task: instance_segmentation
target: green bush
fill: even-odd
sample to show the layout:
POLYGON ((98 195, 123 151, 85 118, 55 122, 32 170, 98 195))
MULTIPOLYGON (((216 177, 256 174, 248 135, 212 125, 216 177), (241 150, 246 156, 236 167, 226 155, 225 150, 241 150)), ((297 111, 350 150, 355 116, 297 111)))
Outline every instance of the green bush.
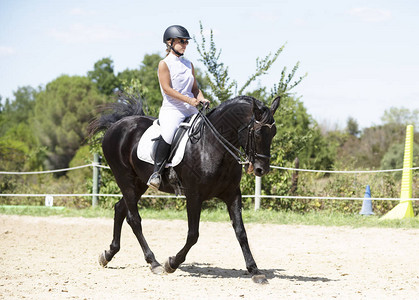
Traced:
MULTIPOLYGON (((368 173, 346 174, 339 173, 335 174, 325 174, 302 172, 298 173, 298 187, 295 193, 290 193, 291 183, 291 175, 290 171, 285 171, 276 170, 262 178, 262 192, 266 186, 277 187, 278 193, 272 193, 269 195, 288 196, 328 197, 363 198, 366 190, 366 186, 370 184, 371 194, 371 198, 399 198, 401 182, 390 173, 368 173), (275 172, 281 172, 281 176, 283 180, 275 184, 271 182, 275 172)), ((362 200, 343 200, 321 199, 280 199, 262 198, 260 207, 268 210, 289 211, 304 213, 316 211, 323 211, 351 213, 359 213, 362 206, 362 200)), ((384 214, 400 202, 398 200, 390 201, 373 200, 373 209, 375 213, 379 215, 384 214)), ((242 182, 248 190, 250 195, 254 193, 254 177, 247 175, 242 182), (248 189, 252 186, 252 190, 248 189)), ((244 199, 245 208, 251 208, 253 205, 253 199, 244 199)), ((417 186, 417 179, 414 179, 413 186, 417 186)), ((414 209, 417 204, 414 200, 414 209)))

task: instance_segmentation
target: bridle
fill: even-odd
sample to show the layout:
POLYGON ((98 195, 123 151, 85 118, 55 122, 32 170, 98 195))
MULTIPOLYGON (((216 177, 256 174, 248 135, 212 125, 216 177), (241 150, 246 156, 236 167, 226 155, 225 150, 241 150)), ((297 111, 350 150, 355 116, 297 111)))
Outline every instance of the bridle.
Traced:
POLYGON ((272 157, 269 155, 261 154, 256 152, 255 135, 255 131, 265 126, 269 128, 271 128, 275 125, 275 121, 274 120, 272 124, 265 123, 260 121, 257 121, 253 115, 248 125, 243 126, 243 127, 238 130, 238 135, 239 133, 247 128, 247 137, 246 144, 244 148, 249 162, 254 162, 255 158, 264 158, 269 159, 272 157))
POLYGON ((266 123, 256 120, 253 114, 249 123, 241 127, 238 131, 238 137, 243 130, 247 129, 247 138, 245 147, 243 147, 245 151, 243 152, 232 144, 225 138, 221 135, 210 121, 205 114, 205 104, 202 109, 198 111, 198 113, 204 122, 224 148, 228 151, 239 164, 243 165, 252 164, 256 157, 269 159, 272 156, 268 155, 262 154, 256 152, 255 135, 256 130, 265 126, 271 128, 275 125, 275 121, 271 124, 266 123))

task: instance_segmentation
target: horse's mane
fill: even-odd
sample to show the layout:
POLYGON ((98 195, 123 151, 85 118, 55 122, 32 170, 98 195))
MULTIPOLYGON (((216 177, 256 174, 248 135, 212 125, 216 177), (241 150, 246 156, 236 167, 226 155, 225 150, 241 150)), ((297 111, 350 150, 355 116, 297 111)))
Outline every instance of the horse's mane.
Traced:
POLYGON ((232 105, 240 105, 245 103, 246 104, 251 104, 251 102, 255 100, 257 101, 256 99, 250 96, 237 96, 237 97, 227 100, 221 103, 216 109, 220 109, 221 110, 232 105))
POLYGON ((222 111, 232 106, 241 105, 245 104, 246 105, 250 105, 250 107, 253 107, 253 105, 256 105, 258 109, 261 113, 260 117, 257 118, 258 121, 269 124, 273 122, 274 120, 270 110, 270 108, 266 107, 261 101, 256 99, 256 98, 249 96, 238 96, 236 97, 223 102, 218 106, 210 111, 207 115, 208 116, 214 113, 222 111))

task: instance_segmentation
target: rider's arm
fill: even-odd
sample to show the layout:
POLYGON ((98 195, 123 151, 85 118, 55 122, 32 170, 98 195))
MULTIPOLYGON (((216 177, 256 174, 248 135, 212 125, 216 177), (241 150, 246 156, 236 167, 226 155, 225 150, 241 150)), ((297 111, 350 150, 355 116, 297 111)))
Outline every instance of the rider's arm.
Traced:
POLYGON ((192 88, 192 92, 197 99, 201 102, 209 102, 204 96, 202 92, 198 87, 197 81, 195 75, 195 70, 193 64, 191 64, 192 66, 192 73, 194 77, 194 83, 192 88))
POLYGON ((165 94, 171 97, 187 103, 191 105, 195 106, 199 104, 199 100, 196 98, 191 98, 187 96, 180 93, 174 89, 172 87, 170 75, 170 71, 169 71, 168 67, 164 61, 160 61, 158 67, 159 81, 163 91, 165 94))

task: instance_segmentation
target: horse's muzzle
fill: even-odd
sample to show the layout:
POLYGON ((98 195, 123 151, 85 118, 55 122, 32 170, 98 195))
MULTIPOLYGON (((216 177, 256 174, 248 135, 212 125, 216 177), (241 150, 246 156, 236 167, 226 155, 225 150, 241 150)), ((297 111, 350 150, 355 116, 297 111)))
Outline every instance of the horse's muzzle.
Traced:
POLYGON ((249 174, 253 174, 260 177, 265 175, 270 172, 270 167, 269 163, 265 166, 256 162, 254 163, 256 164, 248 163, 250 164, 245 167, 247 173, 249 174))
POLYGON ((269 174, 270 168, 264 169, 265 168, 260 168, 256 167, 255 169, 254 167, 254 173, 255 175, 260 177, 267 174, 268 172, 269 174))

